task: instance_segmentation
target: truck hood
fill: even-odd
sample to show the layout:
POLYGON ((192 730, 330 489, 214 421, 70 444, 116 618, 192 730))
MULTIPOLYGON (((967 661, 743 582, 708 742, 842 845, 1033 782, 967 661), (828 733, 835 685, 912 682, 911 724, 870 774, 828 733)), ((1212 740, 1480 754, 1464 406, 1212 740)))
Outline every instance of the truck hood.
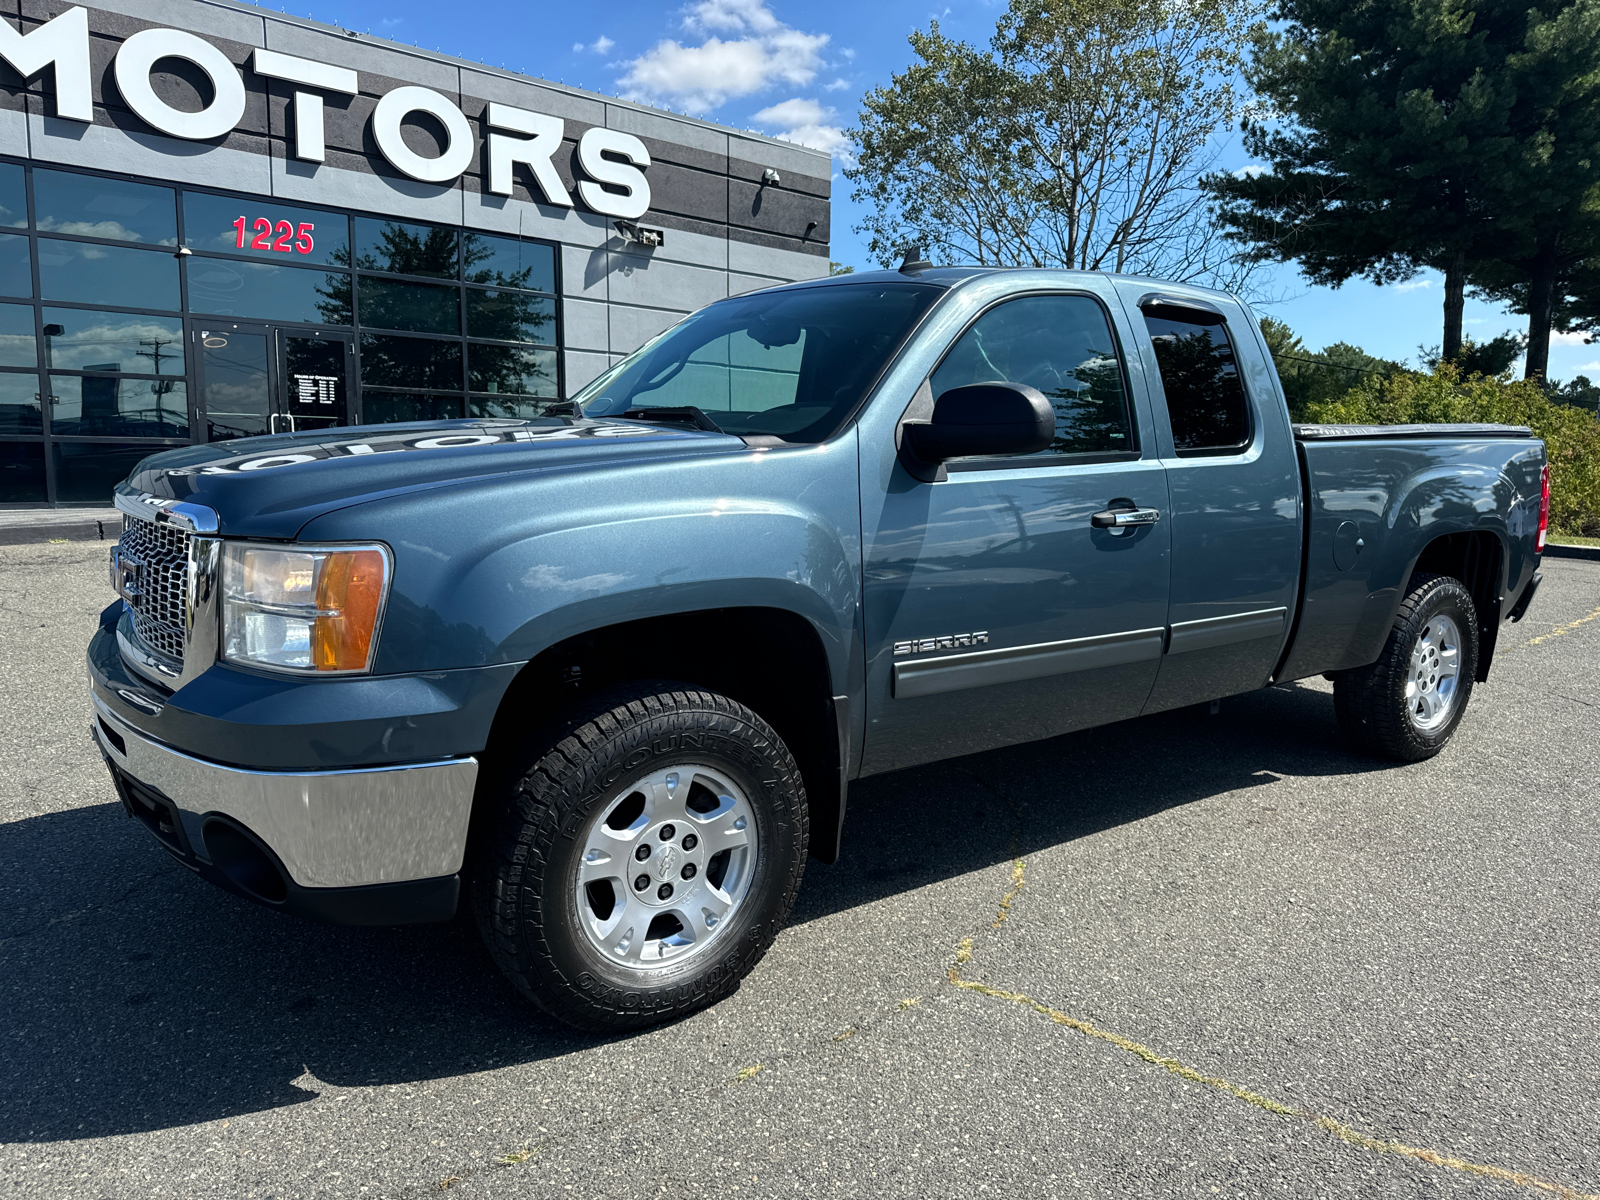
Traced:
POLYGON ((300 434, 260 437, 176 449, 143 459, 120 490, 162 501, 182 501, 203 505, 217 512, 219 531, 224 535, 292 539, 306 522, 328 511, 375 498, 509 473, 557 469, 593 469, 665 455, 720 455, 744 450, 745 442, 732 435, 668 428, 635 421, 563 417, 531 420, 485 419, 350 427, 300 434))

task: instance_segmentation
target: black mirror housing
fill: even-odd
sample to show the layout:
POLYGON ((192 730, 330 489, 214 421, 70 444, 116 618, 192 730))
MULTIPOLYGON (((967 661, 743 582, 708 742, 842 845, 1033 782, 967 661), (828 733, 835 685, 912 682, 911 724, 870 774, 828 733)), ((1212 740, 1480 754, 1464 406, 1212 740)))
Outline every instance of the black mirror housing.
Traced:
POLYGON ((1055 413, 1046 396, 1031 386, 1004 381, 967 385, 946 391, 936 401, 929 422, 905 422, 902 443, 921 463, 936 464, 958 457, 1027 454, 1048 449, 1055 435, 1055 413))

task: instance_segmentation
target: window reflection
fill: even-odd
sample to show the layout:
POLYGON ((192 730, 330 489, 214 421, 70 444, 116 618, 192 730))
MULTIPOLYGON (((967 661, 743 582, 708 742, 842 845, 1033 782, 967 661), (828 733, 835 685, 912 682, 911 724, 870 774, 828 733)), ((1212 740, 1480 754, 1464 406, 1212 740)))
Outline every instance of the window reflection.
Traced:
POLYGON ((200 357, 208 440, 217 441, 268 433, 271 395, 268 337, 264 334, 206 330, 202 329, 197 353, 200 357))
POLYGON ((509 341, 532 342, 550 345, 555 344, 555 302, 552 297, 538 296, 510 290, 483 290, 469 287, 466 291, 467 333, 473 337, 509 341))
POLYGON ((43 311, 44 342, 47 368, 175 375, 185 374, 185 360, 181 321, 176 319, 89 310, 46 307, 43 311))
POLYGON ((43 503, 46 499, 46 484, 44 458, 44 447, 42 443, 0 443, 0 503, 43 503))
POLYGON ((360 320, 363 325, 407 331, 460 334, 460 289, 456 286, 415 283, 364 276, 360 280, 360 320))
POLYGON ((42 432, 42 421, 38 374, 0 373, 0 434, 36 434, 42 432))
POLYGON ((188 262, 190 311, 260 320, 347 325, 351 323, 350 277, 346 274, 271 264, 196 258, 188 262))
POLYGON ((174 189, 86 175, 34 168, 34 192, 38 230, 81 237, 138 242, 173 247, 177 245, 174 189))
POLYGON ((525 347, 472 344, 469 348, 469 391, 547 397, 556 396, 556 370, 555 351, 525 347))
POLYGON ((285 205, 277 201, 231 198, 186 191, 183 197, 185 244, 198 251, 248 257, 266 257, 286 262, 349 265, 348 219, 344 214, 285 205))
POLYGON ((431 340, 382 335, 362 334, 360 341, 360 373, 363 384, 405 388, 460 390, 462 386, 462 355, 460 342, 431 340))
POLYGON ((1214 322, 1192 321, 1146 313, 1146 323, 1153 342, 1177 451, 1181 455, 1209 455, 1235 453, 1249 442, 1249 421, 1246 401, 1232 348, 1220 317, 1214 322))
POLYGON ((554 254, 551 246, 471 232, 464 237, 463 276, 467 282, 505 287, 554 292, 554 254))
POLYGON ((368 389, 363 392, 362 422, 369 424, 456 419, 462 417, 462 399, 460 395, 445 395, 387 392, 368 389))
POLYGON ((0 226, 25 229, 28 225, 24 170, 20 165, 0 164, 0 226))
POLYGON ((962 336, 930 378, 935 400, 950 388, 986 382, 1011 382, 1035 387, 1051 402, 1056 414, 1056 432, 1051 444, 1042 454, 1119 452, 1132 449, 1125 387, 1111 329, 1101 307, 1087 296, 1028 296, 1001 304, 985 314, 962 336))
POLYGON ((507 396, 468 396, 467 415, 472 418, 483 419, 516 419, 527 420, 548 415, 550 398, 507 396))
POLYGON ((144 458, 169 448, 161 446, 124 447, 86 442, 56 442, 53 448, 56 472, 56 497, 58 501, 105 503, 118 483, 122 482, 144 458))
POLYGON ((0 236, 0 295, 31 297, 33 293, 31 261, 28 237, 6 234, 0 236))
POLYGON ((188 437, 187 392, 183 380, 132 379, 109 374, 80 376, 50 375, 52 431, 59 435, 114 437, 188 437))
POLYGON ((357 254, 356 265, 364 270, 454 279, 458 277, 458 231, 452 228, 365 218, 356 218, 357 254))
POLYGON ((38 243, 42 296, 47 300, 175 311, 179 309, 178 263, 171 253, 42 238, 38 243))
POLYGON ((0 304, 0 366, 15 367, 36 367, 38 359, 37 342, 35 334, 32 306, 0 304))

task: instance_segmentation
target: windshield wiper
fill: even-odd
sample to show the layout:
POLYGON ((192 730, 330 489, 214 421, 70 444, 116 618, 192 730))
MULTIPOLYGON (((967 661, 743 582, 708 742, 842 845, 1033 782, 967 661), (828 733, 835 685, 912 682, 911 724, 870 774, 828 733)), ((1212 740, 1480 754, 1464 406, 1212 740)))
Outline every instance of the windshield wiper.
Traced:
POLYGON ((619 415, 624 418, 638 420, 650 423, 683 424, 699 430, 721 433, 725 432, 704 412, 696 406, 661 406, 632 408, 619 415))

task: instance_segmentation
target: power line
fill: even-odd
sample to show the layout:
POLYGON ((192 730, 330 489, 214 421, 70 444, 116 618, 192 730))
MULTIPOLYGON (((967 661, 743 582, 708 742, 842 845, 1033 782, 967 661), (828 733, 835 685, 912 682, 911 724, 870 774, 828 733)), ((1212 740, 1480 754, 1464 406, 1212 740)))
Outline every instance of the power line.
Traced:
POLYGON ((1275 359, 1287 359, 1293 361, 1302 362, 1327 368, 1377 374, 1389 374, 1390 370, 1383 368, 1364 368, 1334 363, 1319 359, 1276 352, 1270 352, 1275 359))

